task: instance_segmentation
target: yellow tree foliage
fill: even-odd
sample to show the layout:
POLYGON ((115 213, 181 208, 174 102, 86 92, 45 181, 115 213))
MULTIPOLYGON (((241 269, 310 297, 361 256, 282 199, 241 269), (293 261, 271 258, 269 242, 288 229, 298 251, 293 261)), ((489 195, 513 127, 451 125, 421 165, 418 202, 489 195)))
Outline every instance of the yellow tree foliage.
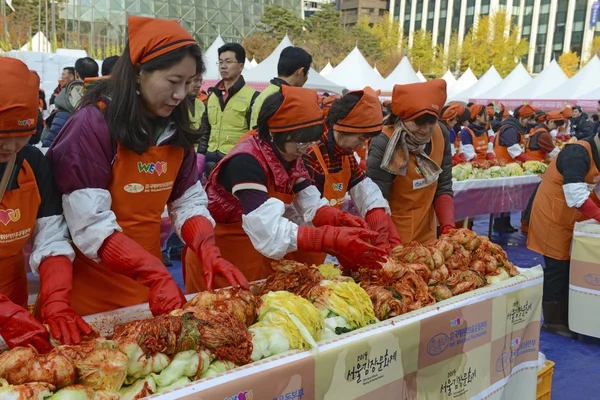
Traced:
POLYGON ((563 71, 569 78, 576 74, 579 69, 580 59, 576 52, 569 51, 564 53, 559 57, 558 62, 559 66, 561 67, 563 71))
POLYGON ((458 31, 454 30, 450 37, 448 48, 445 48, 443 43, 438 44, 435 53, 435 57, 432 74, 438 77, 442 76, 449 68, 452 72, 456 72, 461 55, 461 46, 458 39, 458 31))
POLYGON ((419 70, 424 74, 432 74, 434 67, 435 55, 435 51, 432 44, 432 32, 421 29, 413 33, 413 40, 412 47, 408 50, 407 55, 414 69, 419 70))
POLYGON ((268 57, 278 44, 278 41, 274 37, 263 32, 256 32, 243 40, 242 45, 246 52, 247 58, 251 61, 253 57, 258 63, 262 61, 267 57, 268 57))
POLYGON ((466 35, 462 48, 461 61, 461 69, 465 69, 470 66, 476 76, 482 76, 493 64, 503 78, 510 73, 528 51, 528 41, 519 37, 518 27, 511 23, 505 11, 501 10, 491 15, 481 17, 466 35))
POLYGON ((596 56, 600 57, 600 36, 595 36, 590 46, 589 53, 589 59, 585 61, 587 62, 590 60, 595 56, 596 56))

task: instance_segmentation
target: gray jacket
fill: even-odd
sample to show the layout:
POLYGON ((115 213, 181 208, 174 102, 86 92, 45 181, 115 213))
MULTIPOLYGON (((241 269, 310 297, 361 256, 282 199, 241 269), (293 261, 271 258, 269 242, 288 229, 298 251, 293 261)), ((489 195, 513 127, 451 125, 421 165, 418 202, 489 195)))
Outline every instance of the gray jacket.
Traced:
MULTIPOLYGON (((397 176, 381 169, 381 164, 389 139, 383 132, 371 141, 368 154, 366 175, 370 178, 378 185, 386 199, 389 199, 389 195, 390 189, 394 180, 397 176)), ((435 198, 443 194, 448 194, 453 197, 452 182, 452 159, 449 134, 448 130, 443 124, 438 122, 441 128, 445 143, 444 155, 441 167, 442 172, 438 179, 435 198)), ((432 145, 428 144, 425 148, 425 153, 430 154, 432 145)))

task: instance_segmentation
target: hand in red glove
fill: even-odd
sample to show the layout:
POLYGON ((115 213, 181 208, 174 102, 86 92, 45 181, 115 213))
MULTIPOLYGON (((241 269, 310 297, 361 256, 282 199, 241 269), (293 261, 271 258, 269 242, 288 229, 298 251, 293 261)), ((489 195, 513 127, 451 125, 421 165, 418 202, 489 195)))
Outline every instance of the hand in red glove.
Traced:
POLYGON ((600 222, 600 207, 598 207, 591 197, 586 200, 582 206, 578 208, 578 211, 582 213, 584 216, 590 219, 595 219, 595 220, 600 222))
POLYGON ((492 160, 496 158, 494 153, 486 153, 486 160, 492 160))
POLYGON ((194 251, 200 261, 201 259, 205 283, 208 290, 212 290, 214 285, 213 281, 216 274, 220 274, 226 278, 231 285, 235 287, 240 286, 245 289, 249 288, 248 282, 240 270, 231 263, 222 257, 219 249, 216 245, 214 239, 214 230, 212 224, 207 218, 200 216, 189 218, 182 227, 182 237, 188 247, 194 251))
POLYGON ((49 327, 52 338, 65 345, 77 344, 81 343, 81 337, 80 333, 87 336, 93 333, 93 329, 70 307, 70 303, 72 284, 72 263, 66 256, 55 256, 44 259, 39 268, 41 286, 40 297, 42 305, 41 312, 42 319, 49 327))
POLYGON ((453 229, 455 229, 454 214, 454 206, 453 199, 450 195, 446 194, 442 194, 437 197, 434 201, 434 209, 440 225, 441 234, 449 233, 453 229))
POLYGON ((532 160, 532 158, 528 156, 523 152, 518 156, 513 158, 516 160, 522 162, 524 162, 532 160))
POLYGON ((374 245, 387 251, 389 251, 401 243, 395 226, 390 216, 386 214, 384 208, 377 208, 369 211, 367 214, 365 219, 369 226, 370 230, 380 233, 378 236, 373 242, 374 245))
POLYGON ((372 245, 368 242, 378 237, 377 233, 363 229, 355 228, 325 226, 317 228, 313 228, 302 225, 299 229, 297 241, 299 250, 310 252, 325 252, 335 256, 339 255, 360 266, 374 268, 381 268, 380 262, 384 262, 384 257, 390 253, 372 245))
POLYGON ((0 293, 0 334, 8 345, 12 348, 19 346, 26 346, 31 345, 36 348, 39 353, 47 353, 53 349, 48 340, 48 334, 44 326, 27 311, 21 307, 11 302, 9 298, 0 293))
POLYGON ((329 206, 325 206, 318 209, 314 217, 312 222, 315 227, 327 226, 346 227, 354 227, 358 228, 369 229, 368 224, 361 218, 346 212, 341 211, 336 208, 329 206))
POLYGON ((120 232, 115 232, 106 239, 98 253, 103 263, 113 271, 128 277, 149 288, 149 305, 153 316, 161 315, 182 307, 186 300, 183 294, 161 261, 144 249, 136 242, 120 232))

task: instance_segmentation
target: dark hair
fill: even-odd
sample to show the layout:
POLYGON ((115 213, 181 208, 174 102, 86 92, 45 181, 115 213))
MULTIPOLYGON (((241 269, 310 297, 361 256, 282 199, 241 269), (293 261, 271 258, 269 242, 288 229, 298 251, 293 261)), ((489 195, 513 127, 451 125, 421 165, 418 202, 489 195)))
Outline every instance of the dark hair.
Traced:
POLYGON ((226 43, 225 45, 221 46, 218 50, 219 57, 222 53, 230 51, 235 53, 237 63, 245 63, 246 58, 246 54, 245 50, 240 44, 236 43, 226 43))
POLYGON ((539 123, 540 122, 542 122, 546 114, 544 111, 538 110, 534 112, 534 115, 535 121, 539 123))
POLYGON ((98 77, 99 69, 97 62, 93 59, 89 57, 85 57, 77 60, 75 64, 75 71, 79 76, 81 80, 85 80, 87 78, 98 77))
MULTIPOLYGON (((137 94, 138 89, 137 76, 141 71, 149 73, 169 68, 180 62, 185 56, 192 56, 196 62, 196 74, 204 73, 205 66, 199 46, 194 44, 181 47, 156 57, 138 66, 133 66, 130 55, 129 44, 126 44, 123 54, 119 58, 112 71, 110 78, 100 80, 90 88, 80 102, 80 108, 90 105, 98 107, 100 102, 106 102, 106 97, 111 97, 105 112, 105 117, 109 131, 113 140, 140 154, 144 152, 155 143, 151 134, 153 125, 158 121, 153 121, 143 115, 141 108, 142 99, 137 94)), ((189 118, 188 101, 181 101, 179 105, 174 109, 169 118, 176 124, 176 133, 171 143, 176 146, 187 148, 191 147, 199 138, 199 132, 192 128, 189 118)))
POLYGON ((582 112, 582 108, 579 106, 573 106, 572 109, 574 110, 578 110, 581 114, 582 112))
POLYGON ((475 103, 469 102, 468 102, 466 106, 468 108, 469 108, 475 103))
POLYGON ((323 97, 328 97, 331 95, 327 92, 324 92, 323 95, 323 97))
POLYGON ((342 96, 344 96, 349 93, 349 90, 347 89, 343 89, 342 92, 342 96))
POLYGON ((259 138, 269 143, 273 142, 281 151, 285 143, 290 142, 304 143, 316 141, 323 135, 324 128, 323 124, 302 128, 287 132, 275 133, 272 139, 268 125, 268 121, 282 105, 284 100, 283 94, 279 91, 267 97, 264 102, 260 110, 257 120, 259 138))
POLYGON ((599 117, 597 114, 593 114, 595 115, 591 115, 593 116, 591 117, 594 122, 598 122, 600 118, 599 117))
POLYGON ((493 109, 494 105, 493 103, 490 103, 486 106, 488 107, 492 107, 493 109))
POLYGON ((112 56, 107 58, 103 61, 101 70, 102 76, 106 76, 110 75, 113 68, 119 58, 119 56, 112 56))
MULTIPOLYGON (((438 121, 437 117, 431 114, 424 114, 413 120, 413 121, 419 126, 427 124, 432 124, 438 121)), ((395 125, 401 118, 398 116, 392 113, 391 112, 385 124, 386 125, 395 125)))
POLYGON ((299 47, 290 46, 283 49, 280 55, 277 68, 278 77, 289 77, 295 73, 298 69, 303 68, 304 77, 308 74, 312 61, 312 56, 305 50, 299 47))
POLYGON ((481 111, 475 117, 475 118, 471 118, 470 111, 468 114, 468 119, 472 122, 474 122, 475 121, 476 117, 484 115, 484 114, 487 115, 487 109, 486 107, 482 107, 481 111))
POLYGON ((470 120, 470 110, 467 108, 464 109, 466 110, 462 113, 464 114, 459 115, 457 123, 461 124, 465 122, 470 120))
POLYGON ((73 67, 67 67, 63 68, 63 71, 68 71, 71 75, 75 76, 75 68, 73 67))
MULTIPOLYGON (((565 121, 561 120, 557 120, 559 121, 554 121, 554 122, 557 127, 560 127, 564 125, 565 123, 565 121)), ((599 120, 598 119, 597 117, 595 121, 599 120)))

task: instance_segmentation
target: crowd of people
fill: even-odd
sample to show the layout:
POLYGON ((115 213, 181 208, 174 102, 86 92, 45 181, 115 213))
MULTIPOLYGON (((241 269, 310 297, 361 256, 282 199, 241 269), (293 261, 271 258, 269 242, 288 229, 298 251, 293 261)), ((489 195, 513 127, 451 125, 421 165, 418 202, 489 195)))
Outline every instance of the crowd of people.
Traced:
MULTIPOLYGON (((298 46, 282 50, 276 75, 261 94, 246 83, 242 75, 246 54, 241 44, 229 43, 218 49, 221 80, 206 92, 201 91, 205 66, 199 45, 176 21, 128 17, 128 43, 122 56, 104 60, 101 73, 95 60, 84 57, 63 71, 62 81, 49 101, 56 109, 44 122, 48 133, 41 140, 48 149, 46 156, 29 144, 39 128, 43 107, 40 101, 39 78, 17 59, 0 58, 3 80, 0 99, 0 264, 4 268, 0 284, 0 333, 10 346, 31 344, 43 353, 51 347, 43 322, 49 325, 52 338, 66 344, 77 343, 92 330, 80 317, 146 302, 155 316, 182 306, 186 298, 167 270, 171 257, 181 257, 186 293, 234 285, 248 288, 248 283, 270 275, 271 261, 284 258, 319 264, 332 254, 345 272, 361 267, 377 268, 394 247, 414 240, 427 244, 455 228, 451 167, 460 162, 548 160, 554 158, 533 202, 529 247, 545 255, 547 276, 543 298, 553 306, 546 323, 564 333, 564 274, 568 272, 568 230, 580 215, 600 219, 600 211, 587 186, 598 181, 598 136, 578 106, 544 114, 526 104, 512 111, 474 104, 447 104, 445 80, 394 86, 391 99, 381 104, 378 92, 369 87, 332 96, 304 88, 313 58, 298 46), (41 290, 34 317, 26 310, 28 293, 23 247, 31 239, 34 248, 29 261, 32 271, 40 276, 41 290), (167 208, 173 233, 164 247, 160 244, 161 217, 167 208), (555 142, 572 135, 581 141, 559 152, 555 142), (358 212, 342 211, 348 194, 358 212)), ((503 216, 497 221, 499 231, 512 229, 503 216)))

